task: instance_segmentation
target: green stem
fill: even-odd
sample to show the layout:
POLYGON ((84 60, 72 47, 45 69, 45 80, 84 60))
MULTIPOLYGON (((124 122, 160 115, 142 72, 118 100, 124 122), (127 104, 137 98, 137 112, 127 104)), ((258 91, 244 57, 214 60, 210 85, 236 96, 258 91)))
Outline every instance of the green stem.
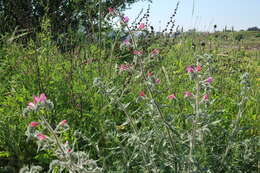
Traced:
POLYGON ((57 136, 52 128, 45 118, 44 116, 40 116, 40 120, 41 118, 42 120, 45 124, 48 130, 55 139, 55 141, 58 147, 61 151, 64 156, 66 155, 66 154, 63 148, 62 147, 62 146, 57 136))
MULTIPOLYGON (((162 111, 159 106, 159 105, 155 99, 155 98, 151 89, 147 84, 146 87, 148 91, 150 96, 153 101, 157 111, 159 113, 160 117, 163 121, 165 124, 165 118, 162 111)), ((169 129, 167 125, 165 126, 167 133, 167 134, 171 144, 172 150, 173 152, 175 149, 173 139, 171 135, 170 129, 169 129)), ((146 74, 145 76, 144 70, 143 63, 140 63, 141 67, 141 71, 143 79, 146 81, 147 81, 146 74)))
MULTIPOLYGON (((199 116, 199 108, 200 110, 199 104, 200 106, 199 99, 200 94, 199 78, 198 73, 196 76, 196 85, 195 83, 196 87, 195 101, 195 105, 194 112, 195 116, 192 121, 192 129, 190 143, 189 157, 190 161, 190 168, 193 163, 193 151, 195 147, 195 139, 197 127, 197 119, 199 116)), ((198 61, 197 64, 198 66, 198 61)))

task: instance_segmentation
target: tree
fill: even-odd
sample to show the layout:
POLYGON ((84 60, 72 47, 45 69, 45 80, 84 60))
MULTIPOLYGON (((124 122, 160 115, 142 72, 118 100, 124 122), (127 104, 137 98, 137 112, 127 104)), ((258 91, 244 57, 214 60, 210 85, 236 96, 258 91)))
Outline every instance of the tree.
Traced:
MULTIPOLYGON (((13 32, 16 27, 19 29, 25 29, 30 32, 34 33, 40 30, 40 25, 43 18, 45 17, 49 18, 51 26, 52 33, 58 34, 61 33, 66 33, 69 29, 76 30, 79 25, 80 24, 84 25, 86 32, 91 33, 97 25, 100 16, 102 18, 108 13, 107 8, 110 7, 116 8, 119 10, 123 10, 132 4, 140 0, 77 0, 0 0, 0 33, 13 32), (101 12, 99 17, 99 11, 100 9, 101 12), (101 7, 99 8, 99 4, 101 7)), ((144 1, 152 1, 150 0, 141 0, 144 1)))
POLYGON ((248 31, 260 31, 260 28, 256 27, 251 27, 246 30, 248 31))

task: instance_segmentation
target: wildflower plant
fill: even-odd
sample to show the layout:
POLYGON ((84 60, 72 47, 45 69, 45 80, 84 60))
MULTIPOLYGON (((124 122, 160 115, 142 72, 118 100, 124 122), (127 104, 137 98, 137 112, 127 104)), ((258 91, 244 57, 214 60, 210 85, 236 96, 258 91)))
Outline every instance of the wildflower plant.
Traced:
MULTIPOLYGON (((92 172, 100 172, 101 170, 97 165, 96 161, 90 159, 87 153, 82 151, 76 151, 75 147, 76 143, 76 139, 71 143, 65 140, 65 135, 70 129, 69 125, 67 120, 61 120, 56 126, 49 124, 46 118, 46 115, 48 111, 54 108, 53 104, 46 96, 43 92, 39 97, 35 96, 33 102, 29 102, 28 106, 23 111, 24 115, 30 114, 31 112, 38 115, 39 121, 33 121, 28 125, 26 133, 27 138, 27 142, 35 139, 38 146, 38 152, 43 151, 51 152, 57 158, 54 160, 52 160, 49 166, 49 172, 54 172, 58 170, 61 172, 65 170, 72 173, 77 172, 81 172, 85 173, 92 172)), ((25 167, 20 170, 21 173, 34 172, 38 172, 41 170, 39 166, 32 166, 31 168, 25 167)))

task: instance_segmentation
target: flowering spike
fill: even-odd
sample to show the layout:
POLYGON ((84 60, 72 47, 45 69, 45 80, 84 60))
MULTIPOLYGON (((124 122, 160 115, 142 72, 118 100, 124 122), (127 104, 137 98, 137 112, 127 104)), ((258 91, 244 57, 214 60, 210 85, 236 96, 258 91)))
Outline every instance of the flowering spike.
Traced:
POLYGON ((148 72, 147 75, 149 77, 153 76, 153 73, 152 72, 148 72))
POLYGON ((115 10, 111 7, 108 8, 109 13, 113 13, 114 11, 115 10))
POLYGON ((203 69, 202 68, 199 64, 196 68, 197 72, 199 72, 203 69))
POLYGON ((130 65, 125 64, 121 64, 119 67, 120 72, 121 71, 125 71, 129 69, 130 67, 130 65))
POLYGON ((47 138, 46 137, 46 136, 41 133, 39 133, 38 135, 37 133, 37 138, 41 141, 47 138))
POLYGON ((129 17, 125 16, 126 17, 122 17, 124 18, 122 19, 124 23, 128 23, 129 21, 129 17))
POLYGON ((208 93, 207 95, 206 93, 203 97, 204 100, 207 101, 208 101, 209 97, 208 93))
POLYGON ((208 77, 205 81, 207 83, 212 83, 213 82, 213 78, 212 77, 208 77))
POLYGON ((159 49, 153 49, 151 53, 153 57, 154 56, 155 56, 159 54, 160 53, 159 49))
POLYGON ((47 98, 45 94, 43 93, 41 93, 39 99, 39 100, 41 103, 45 103, 45 102, 47 98))
POLYGON ((35 109, 36 105, 34 103, 30 102, 29 102, 27 107, 30 109, 35 109))
POLYGON ((176 99, 176 95, 174 94, 172 94, 167 97, 169 100, 176 99))
POLYGON ((63 120, 58 124, 61 126, 65 126, 63 125, 67 124, 67 120, 63 120))
POLYGON ((34 104, 36 105, 40 100, 40 98, 36 96, 34 96, 34 104))
POLYGON ((144 29, 145 28, 145 24, 143 23, 141 23, 138 28, 140 29, 144 29))
POLYGON ((185 93, 184 91, 184 96, 185 98, 188 97, 192 96, 192 93, 187 91, 185 93))
POLYGON ((155 78, 155 83, 159 84, 160 83, 160 79, 158 77, 156 80, 155 78))
POLYGON ((41 123, 37 122, 32 122, 28 125, 31 127, 35 127, 39 125, 41 123))
POLYGON ((141 91, 139 94, 139 96, 144 97, 145 95, 144 91, 141 91))
POLYGON ((193 73, 194 71, 194 70, 193 66, 188 66, 186 69, 187 72, 189 73, 193 73))
POLYGON ((134 50, 133 53, 135 55, 142 55, 144 53, 142 51, 134 50))
POLYGON ((126 46, 130 45, 130 41, 127 39, 123 41, 126 46))

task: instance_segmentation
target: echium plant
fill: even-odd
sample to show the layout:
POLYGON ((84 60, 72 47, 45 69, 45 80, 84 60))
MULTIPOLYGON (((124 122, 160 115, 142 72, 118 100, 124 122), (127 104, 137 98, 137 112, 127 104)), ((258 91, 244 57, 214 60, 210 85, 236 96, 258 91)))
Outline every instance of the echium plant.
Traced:
POLYGON ((238 108, 238 112, 235 118, 232 122, 230 126, 231 128, 232 126, 232 130, 229 134, 229 139, 228 144, 222 157, 221 163, 224 164, 225 160, 226 159, 227 159, 228 154, 232 148, 232 146, 236 146, 236 140, 238 136, 238 135, 242 128, 240 126, 240 121, 243 117, 242 116, 246 108, 246 104, 249 98, 248 97, 248 93, 250 89, 250 77, 248 71, 240 76, 240 81, 241 89, 240 96, 240 100, 237 104, 238 108))
POLYGON ((205 55, 197 58, 197 64, 193 65, 187 67, 186 70, 189 75, 190 79, 194 85, 193 91, 186 91, 183 96, 188 99, 193 109, 193 114, 191 114, 190 119, 191 127, 188 133, 189 149, 188 159, 186 171, 189 172, 194 172, 201 171, 201 169, 208 169, 206 165, 201 165, 199 160, 201 160, 200 156, 203 155, 197 151, 206 151, 203 147, 207 147, 205 144, 204 137, 206 133, 210 132, 210 126, 214 125, 220 122, 220 120, 213 119, 213 117, 209 111, 209 106, 213 104, 215 100, 210 99, 212 96, 211 92, 215 89, 212 85, 214 78, 210 75, 212 74, 212 70, 211 66, 209 62, 210 57, 209 55, 205 55), (205 60, 207 62, 202 62, 205 60))
MULTIPOLYGON (((26 133, 27 141, 32 139, 37 141, 38 148, 37 152, 41 150, 51 152, 57 158, 54 160, 52 160, 49 166, 49 172, 58 172, 67 171, 71 173, 86 173, 101 172, 101 168, 99 168, 94 160, 90 159, 87 153, 82 151, 75 151, 75 147, 76 139, 71 144, 67 141, 62 138, 65 132, 69 130, 69 126, 67 120, 63 120, 58 123, 55 128, 49 124, 46 118, 46 113, 55 107, 50 99, 49 101, 43 92, 39 97, 35 96, 33 102, 29 102, 27 107, 26 107, 23 112, 25 116, 31 113, 37 114, 39 119, 38 121, 33 121, 28 125, 26 133)), ((20 170, 20 173, 35 173, 40 171, 42 167, 36 166, 31 166, 31 168, 25 167, 20 170)))
MULTIPOLYGON (((127 136, 127 146, 134 149, 133 150, 131 155, 132 155, 127 162, 126 167, 125 169, 128 170, 131 163, 132 162, 139 156, 142 160, 141 164, 144 167, 138 170, 143 170, 140 172, 144 172, 148 170, 151 172, 156 172, 155 164, 152 159, 151 159, 149 154, 149 150, 146 144, 149 140, 147 137, 147 135, 143 135, 141 130, 137 125, 138 120, 133 117, 139 110, 139 107, 136 111, 131 111, 127 108, 129 107, 131 103, 124 103, 122 98, 124 95, 125 90, 121 91, 121 90, 115 87, 111 87, 100 79, 96 78, 93 83, 94 86, 98 88, 100 93, 101 93, 109 100, 111 105, 112 104, 117 105, 120 110, 124 113, 127 119, 121 126, 120 124, 120 128, 125 126, 128 125, 132 128, 133 133, 127 133, 122 135, 122 137, 126 138, 127 136)), ((142 93, 141 92, 138 96, 143 97, 142 93)))

